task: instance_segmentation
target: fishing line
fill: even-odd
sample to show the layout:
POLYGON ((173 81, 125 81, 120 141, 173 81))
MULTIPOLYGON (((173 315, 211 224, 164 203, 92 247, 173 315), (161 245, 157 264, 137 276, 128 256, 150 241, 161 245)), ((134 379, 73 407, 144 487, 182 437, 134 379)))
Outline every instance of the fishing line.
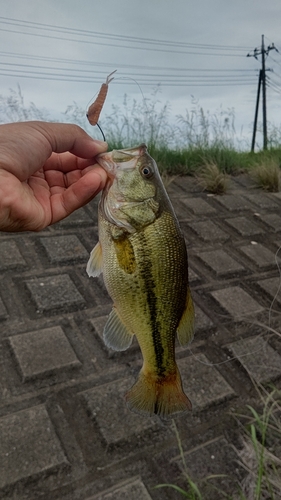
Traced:
POLYGON ((106 142, 106 139, 103 131, 101 127, 97 121, 96 125, 99 129, 102 135, 104 142, 106 142))
MULTIPOLYGON (((119 80, 130 80, 134 82, 137 86, 141 94, 142 98, 142 100, 145 110, 143 113, 143 126, 145 126, 145 123, 147 118, 151 112, 148 107, 147 103, 147 99, 145 96, 141 86, 137 80, 132 77, 129 77, 121 76, 113 79, 116 81, 119 80)), ((145 138, 143 142, 146 142, 145 138)))
POLYGON ((143 91, 138 81, 131 77, 118 77, 114 79, 117 80, 131 80, 137 85, 142 96, 144 105, 146 109, 147 113, 149 113, 149 110, 146 103, 146 99, 144 95, 143 91))
MULTIPOLYGON (((262 350, 261 349, 265 346, 262 346, 257 349, 257 350, 242 354, 241 355, 232 357, 220 362, 215 363, 209 362, 205 362, 199 359, 192 351, 190 347, 189 348, 190 351, 192 355, 198 362, 207 366, 218 366, 238 359, 239 360, 240 358, 249 356, 258 352, 262 350)), ((262 336, 262 334, 258 335, 261 336, 262 336)))

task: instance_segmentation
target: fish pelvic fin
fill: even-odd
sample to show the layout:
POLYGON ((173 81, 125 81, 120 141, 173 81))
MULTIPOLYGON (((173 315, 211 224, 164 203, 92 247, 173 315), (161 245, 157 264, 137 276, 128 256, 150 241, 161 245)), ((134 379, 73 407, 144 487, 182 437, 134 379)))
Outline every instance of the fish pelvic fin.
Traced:
POLYGON ((191 294, 189 287, 188 287, 187 291, 186 304, 185 309, 182 316, 177 329, 177 334, 178 340, 181 346, 185 346, 191 342, 193 338, 194 334, 194 327, 195 317, 194 306, 191 294))
POLYGON ((98 242, 93 249, 90 255, 90 256, 89 260, 87 264, 86 271, 89 277, 98 277, 102 272, 102 265, 103 261, 102 254, 102 250, 100 242, 98 242))
POLYGON ((118 313, 117 309, 114 306, 107 320, 106 324, 104 328, 103 337, 106 346, 114 350, 119 351, 123 351, 127 349, 131 344, 133 339, 133 335, 127 328, 124 324, 118 313))
POLYGON ((130 410, 143 415, 148 416, 158 415, 159 417, 166 418, 176 414, 182 413, 192 409, 192 405, 190 401, 183 391, 180 374, 177 366, 175 373, 166 377, 154 375, 145 375, 141 369, 140 373, 137 381, 127 393, 125 397, 127 404, 130 410))

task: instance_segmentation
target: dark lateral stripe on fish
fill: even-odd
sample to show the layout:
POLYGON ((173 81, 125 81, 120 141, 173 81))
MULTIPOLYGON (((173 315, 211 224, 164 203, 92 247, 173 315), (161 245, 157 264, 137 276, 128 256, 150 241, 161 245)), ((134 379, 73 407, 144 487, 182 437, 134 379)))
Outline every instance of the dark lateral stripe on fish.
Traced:
MULTIPOLYGON (((147 296, 147 302, 149 307, 150 315, 150 324, 151 328, 152 338, 156 361, 157 371, 158 376, 164 376, 166 369, 164 365, 164 350, 162 345, 161 336, 161 331, 162 327, 161 323, 157 319, 158 315, 157 304, 157 297, 155 293, 155 289, 153 277, 152 272, 152 266, 150 261, 148 260, 144 269, 143 270, 142 274, 145 284, 145 292, 147 296)), ((146 243, 144 233, 143 236, 143 248, 147 247, 146 243)))

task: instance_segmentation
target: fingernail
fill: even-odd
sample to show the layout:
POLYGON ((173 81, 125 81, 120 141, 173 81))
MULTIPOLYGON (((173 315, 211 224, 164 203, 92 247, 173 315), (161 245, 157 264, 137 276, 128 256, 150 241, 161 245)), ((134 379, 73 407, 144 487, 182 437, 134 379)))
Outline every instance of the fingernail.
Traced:
POLYGON ((107 142, 95 139, 94 140, 96 144, 101 146, 104 147, 104 146, 108 147, 108 146, 107 142))

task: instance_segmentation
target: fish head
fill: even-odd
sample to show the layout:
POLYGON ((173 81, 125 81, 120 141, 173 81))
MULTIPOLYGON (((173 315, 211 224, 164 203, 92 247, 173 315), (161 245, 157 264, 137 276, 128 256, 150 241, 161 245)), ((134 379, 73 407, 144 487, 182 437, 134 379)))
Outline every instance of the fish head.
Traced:
POLYGON ((156 163, 148 153, 145 144, 130 149, 116 150, 98 155, 96 159, 99 164, 105 169, 108 175, 108 180, 102 195, 100 206, 103 216, 110 222, 120 227, 126 228, 127 231, 132 232, 154 221, 159 211, 159 191, 163 187, 156 163))

